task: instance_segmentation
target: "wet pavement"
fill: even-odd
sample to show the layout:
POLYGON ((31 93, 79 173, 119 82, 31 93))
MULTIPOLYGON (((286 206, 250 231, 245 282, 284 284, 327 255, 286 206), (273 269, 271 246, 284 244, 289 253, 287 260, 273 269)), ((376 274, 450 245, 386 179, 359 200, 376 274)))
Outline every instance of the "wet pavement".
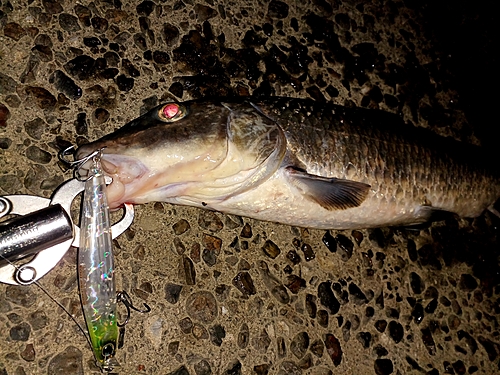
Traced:
MULTIPOLYGON (((57 152, 69 144, 81 144, 110 132, 163 101, 219 96, 276 95, 331 100, 338 104, 381 109, 401 115, 408 122, 468 142, 486 145, 494 143, 489 130, 493 99, 483 93, 495 60, 489 52, 494 43, 487 7, 479 11, 464 3, 439 6, 399 1, 384 2, 340 1, 145 1, 132 4, 116 0, 73 3, 68 1, 1 1, 0 24, 0 194, 26 193, 47 196, 70 175, 58 162, 57 152)), ((153 310, 148 314, 132 313, 115 373, 127 374, 399 374, 492 374, 500 372, 500 281, 499 272, 500 236, 499 223, 489 212, 476 219, 450 219, 419 230, 388 228, 353 231, 326 231, 297 228, 191 208, 158 203, 137 207, 136 220, 115 242, 117 287, 128 292, 139 307, 146 302, 153 310)), ((88 343, 75 322, 38 286, 21 287, 0 285, 0 374, 98 374, 88 343)), ((76 276, 76 250, 72 248, 52 272, 40 280, 41 287, 83 325, 76 276)))

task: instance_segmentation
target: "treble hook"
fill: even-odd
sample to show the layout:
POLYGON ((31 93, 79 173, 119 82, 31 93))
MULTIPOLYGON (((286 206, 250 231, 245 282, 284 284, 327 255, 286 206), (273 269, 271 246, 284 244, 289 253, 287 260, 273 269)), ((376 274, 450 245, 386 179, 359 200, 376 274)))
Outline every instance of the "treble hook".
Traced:
POLYGON ((63 163, 67 164, 70 168, 74 170, 74 177, 79 181, 83 181, 83 182, 87 181, 90 177, 85 178, 80 172, 83 166, 90 160, 94 158, 100 158, 105 147, 100 149, 96 150, 90 154, 80 159, 74 160, 70 160, 66 157, 70 155, 74 156, 76 152, 75 146, 71 145, 58 153, 58 157, 63 163))
POLYGON ((117 302, 122 302, 125 306, 127 310, 127 316, 124 322, 125 323, 117 323, 118 327, 123 327, 127 324, 128 324, 130 317, 131 309, 140 313, 148 313, 152 310, 151 309, 146 303, 143 303, 145 307, 145 310, 141 310, 135 307, 132 302, 131 298, 126 291, 122 291, 117 293, 117 302))

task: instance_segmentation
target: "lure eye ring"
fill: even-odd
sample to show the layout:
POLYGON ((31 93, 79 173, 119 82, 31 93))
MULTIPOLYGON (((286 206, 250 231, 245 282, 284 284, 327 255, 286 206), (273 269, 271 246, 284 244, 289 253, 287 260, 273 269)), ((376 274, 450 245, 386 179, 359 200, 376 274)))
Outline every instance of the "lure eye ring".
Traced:
POLYGON ((185 117, 187 113, 187 111, 185 107, 179 104, 175 103, 168 103, 160 107, 158 111, 158 115, 159 119, 163 121, 168 123, 177 121, 185 117))

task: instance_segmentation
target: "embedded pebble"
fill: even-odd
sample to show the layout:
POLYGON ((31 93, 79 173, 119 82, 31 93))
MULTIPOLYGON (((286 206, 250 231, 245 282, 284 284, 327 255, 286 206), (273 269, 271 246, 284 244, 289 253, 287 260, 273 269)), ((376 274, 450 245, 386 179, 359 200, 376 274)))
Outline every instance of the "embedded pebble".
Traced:
POLYGON ((188 317, 181 319, 178 323, 180 328, 183 333, 187 334, 191 333, 194 325, 193 324, 192 320, 188 317))
POLYGON ((24 127, 25 130, 28 135, 36 140, 40 140, 41 139, 43 134, 48 130, 48 125, 41 118, 37 117, 31 121, 25 122, 24 127))
POLYGON ((20 324, 15 326, 10 329, 10 338, 15 341, 27 341, 29 338, 31 331, 31 326, 24 322, 20 324))
POLYGON ((167 283, 165 287, 165 297, 168 302, 172 304, 176 304, 178 301, 182 290, 182 286, 177 284, 167 283))
POLYGON ((210 375, 212 374, 212 370, 210 365, 208 361, 204 360, 202 360, 194 364, 194 368, 196 375, 210 375))
MULTIPOLYGON (((0 149, 7 149, 11 146, 12 142, 12 140, 8 138, 1 138, 0 136, 0 149)), ((1 119, 0 122, 0 126, 2 126, 1 123, 1 119)))
POLYGON ((304 243, 301 247, 301 249, 304 255, 304 259, 308 262, 314 259, 315 257, 315 255, 313 251, 311 246, 308 244, 304 243))
POLYGON ((16 81, 8 75, 1 72, 0 73, 0 94, 3 95, 14 93, 18 85, 16 81))
POLYGON ((216 318, 218 314, 217 303, 215 298, 210 292, 206 291, 200 291, 192 294, 187 298, 186 303, 186 310, 188 314, 192 319, 197 320, 205 324, 210 323, 216 318))
POLYGON ((189 371, 187 369, 183 364, 182 366, 173 371, 168 373, 167 375, 189 375, 189 371))
POLYGON ((428 353, 431 355, 435 355, 436 353, 436 346, 430 330, 429 328, 426 328, 421 330, 421 337, 424 344, 427 349, 428 353))
POLYGON ((322 241, 329 250, 329 251, 333 253, 337 251, 337 242, 335 238, 331 235, 329 231, 327 231, 324 236, 323 235, 322 241))
POLYGON ((82 95, 82 89, 74 83, 75 82, 60 70, 55 70, 53 77, 53 82, 57 90, 61 92, 66 95, 69 99, 75 100, 79 99, 82 95))
POLYGON ((326 334, 325 336, 325 340, 324 340, 326 351, 330 357, 335 367, 339 366, 342 360, 342 354, 343 354, 339 340, 333 335, 331 334, 326 334))
POLYGON ((31 362, 35 360, 35 355, 36 355, 33 344, 27 344, 23 351, 20 352, 21 358, 28 362, 31 362))
POLYGON ((257 292, 253 282, 253 280, 251 276, 248 272, 239 272, 233 279, 232 283, 243 295, 248 297, 248 296, 256 294, 257 292))
POLYGON ((221 346, 223 340, 226 336, 225 328, 218 324, 216 325, 215 325, 209 329, 210 339, 213 344, 217 346, 221 346))
POLYGON ((403 338, 404 332, 403 326, 398 322, 393 320, 394 321, 389 322, 388 329, 389 327, 389 333, 390 337, 394 340, 395 343, 399 343, 403 338))
POLYGON ((196 283, 196 270, 194 266, 193 262, 189 257, 185 256, 183 256, 180 261, 180 267, 179 267, 181 279, 182 277, 185 281, 187 286, 188 285, 195 285, 196 283))
POLYGON ((200 211, 198 218, 198 225, 202 228, 206 230, 208 230, 212 232, 216 232, 220 231, 223 227, 223 225, 222 221, 216 213, 212 211, 208 211, 202 210, 204 211, 200 211))
POLYGON ((268 348, 271 343, 271 340, 268 334, 265 329, 262 329, 259 335, 255 336, 251 339, 252 345, 254 348, 262 352, 266 352, 268 348))
POLYGON ((313 319, 316 317, 317 309, 316 302, 315 304, 316 298, 317 297, 311 294, 306 294, 305 304, 306 310, 310 318, 313 319))
POLYGON ((247 324, 245 323, 244 322, 240 328, 237 338, 237 344, 240 349, 244 349, 248 346, 249 340, 249 328, 247 324))
POLYGON ((330 314, 334 315, 338 312, 340 308, 340 304, 339 302, 333 293, 331 286, 331 281, 326 281, 328 282, 323 282, 319 284, 318 289, 318 297, 322 305, 328 309, 330 314))
POLYGON ((88 128, 87 117, 85 112, 77 114, 76 120, 74 121, 74 125, 76 133, 80 135, 83 135, 88 133, 88 128))
POLYGON ((96 60, 89 56, 85 55, 80 55, 69 61, 64 65, 64 68, 69 75, 79 80, 86 80, 92 77, 95 73, 96 60))
POLYGON ((394 369, 392 361, 389 359, 382 359, 378 358, 380 359, 375 360, 374 367, 375 373, 378 375, 388 375, 393 373, 394 369))
POLYGON ((0 127, 5 127, 7 124, 7 120, 11 117, 9 109, 4 105, 1 102, 0 105, 0 127))
POLYGON ((29 317, 29 321, 32 328, 35 331, 39 330, 45 327, 48 323, 48 319, 46 315, 43 311, 38 310, 31 313, 30 313, 29 317))
POLYGON ((327 311, 325 310, 319 310, 317 313, 317 321, 319 325, 326 328, 327 326, 328 328, 329 320, 329 316, 327 311))
POLYGON ((351 296, 352 301, 357 305, 361 305, 365 304, 369 301, 368 300, 366 296, 356 284, 352 283, 350 283, 348 289, 351 296))
POLYGON ((102 108, 98 108, 94 111, 94 115, 93 117, 95 121, 95 124, 99 125, 103 124, 108 121, 108 120, 110 116, 109 112, 106 109, 102 108))
POLYGON ((290 346, 290 351, 299 359, 303 357, 309 347, 309 335, 305 332, 299 332, 292 340, 290 346))
POLYGON ((479 343, 481 344, 486 351, 488 355, 489 360, 494 362, 497 357, 498 355, 497 347, 498 349, 498 344, 494 343, 490 340, 480 335, 478 338, 479 343))
POLYGON ((321 358, 323 354, 325 348, 323 342, 320 340, 318 339, 311 343, 310 350, 313 354, 319 358, 321 358))
POLYGON ((369 332, 360 332, 356 335, 356 339, 361 343, 364 348, 369 348, 371 343, 372 337, 371 333, 369 332))
POLYGON ((289 304, 290 298, 286 289, 274 275, 270 271, 268 266, 266 262, 260 260, 259 267, 260 273, 266 287, 270 292, 280 303, 285 304, 289 304))
POLYGON ((31 101, 35 103, 40 109, 44 109, 51 110, 53 109, 57 102, 56 98, 47 90, 41 87, 37 87, 27 86, 25 89, 26 94, 27 94, 31 101))
POLYGON ((240 236, 243 238, 251 238, 253 235, 251 226, 247 223, 243 226, 243 227, 240 233, 240 236))
POLYGON ((472 275, 468 274, 462 274, 460 278, 459 286, 460 288, 461 289, 469 292, 474 290, 477 288, 478 284, 476 280, 472 275))
POLYGON ((36 296, 28 286, 20 286, 8 285, 5 290, 5 296, 6 300, 18 305, 22 306, 27 308, 31 306, 36 302, 37 298, 36 296))
POLYGON ((222 244, 222 240, 220 238, 210 235, 207 234, 203 234, 202 241, 203 246, 208 250, 211 251, 215 252, 216 255, 219 255, 221 248, 222 244))
POLYGON ((82 358, 82 352, 74 346, 68 346, 58 354, 49 361, 48 368, 48 374, 67 374, 82 375, 84 374, 82 358))
POLYGON ((287 277, 287 281, 285 285, 293 294, 297 294, 298 293, 306 287, 306 281, 298 276, 294 275, 290 275, 288 276, 287 277))
POLYGON ((18 24, 14 22, 9 22, 11 23, 8 23, 4 26, 3 31, 4 35, 16 41, 19 41, 22 37, 26 35, 26 32, 24 28, 23 28, 18 24))
POLYGON ((290 250, 287 254, 287 259, 288 259, 295 265, 299 264, 301 259, 297 252, 294 250, 290 250))
POLYGON ((59 15, 59 24, 63 30, 70 32, 75 32, 80 30, 81 29, 77 17, 70 14, 64 13, 63 13, 59 15))
POLYGON ((281 251, 277 245, 272 241, 271 240, 267 240, 262 247, 263 252, 269 257, 272 259, 275 259, 281 252, 281 251))
POLYGON ((412 318, 413 317, 416 324, 420 324, 422 321, 424 317, 424 311, 423 307, 420 303, 416 303, 411 313, 412 318))
POLYGON ((351 240, 347 237, 339 233, 336 237, 336 242, 337 242, 339 246, 337 247, 341 250, 340 254, 341 256, 341 260, 345 262, 349 260, 352 256, 354 247, 354 245, 351 240))
POLYGON ((283 19, 287 17, 288 15, 289 10, 289 6, 284 2, 277 0, 271 0, 271 1, 268 6, 268 16, 271 18, 283 19))
POLYGON ((417 273, 411 271, 410 276, 410 285, 414 294, 421 294, 425 287, 424 283, 421 278, 417 273))
POLYGON ((190 225, 188 221, 184 219, 181 219, 172 226, 172 228, 174 232, 176 235, 180 235, 184 233, 190 229, 190 225))

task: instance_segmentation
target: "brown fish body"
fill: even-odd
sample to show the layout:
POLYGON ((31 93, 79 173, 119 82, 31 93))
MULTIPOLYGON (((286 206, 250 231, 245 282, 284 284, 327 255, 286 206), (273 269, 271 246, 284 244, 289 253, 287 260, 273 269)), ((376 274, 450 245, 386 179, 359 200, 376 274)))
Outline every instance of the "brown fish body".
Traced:
POLYGON ((449 211, 465 217, 477 217, 500 197, 500 178, 492 159, 479 148, 461 144, 420 129, 408 128, 397 116, 378 111, 344 107, 300 99, 273 98, 265 100, 205 101, 163 104, 115 132, 79 149, 78 157, 105 146, 103 164, 115 181, 109 189, 110 204, 115 207, 125 202, 140 203, 159 201, 209 208, 229 213, 298 226, 331 229, 347 229, 397 225, 410 225, 425 222, 436 212, 449 211))

